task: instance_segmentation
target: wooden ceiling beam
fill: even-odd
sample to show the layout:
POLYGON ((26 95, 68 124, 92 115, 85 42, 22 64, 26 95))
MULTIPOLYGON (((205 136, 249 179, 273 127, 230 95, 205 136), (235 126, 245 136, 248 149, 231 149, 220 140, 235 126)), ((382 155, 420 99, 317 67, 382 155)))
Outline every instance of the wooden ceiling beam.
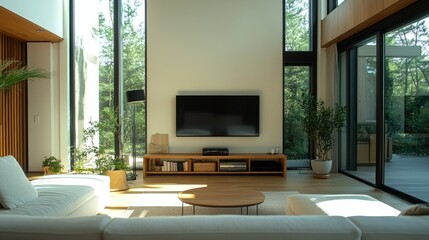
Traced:
POLYGON ((64 39, 57 35, 38 25, 28 20, 5 8, 0 6, 0 30, 3 34, 21 41, 30 42, 60 42, 64 39))

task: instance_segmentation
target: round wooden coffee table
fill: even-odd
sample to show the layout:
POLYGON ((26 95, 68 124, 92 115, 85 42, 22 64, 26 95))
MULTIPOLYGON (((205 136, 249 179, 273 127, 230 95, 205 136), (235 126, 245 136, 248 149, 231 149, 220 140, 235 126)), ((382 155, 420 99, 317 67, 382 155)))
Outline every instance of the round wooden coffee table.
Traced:
POLYGON ((243 214, 243 207, 246 207, 247 213, 248 215, 248 206, 256 206, 256 215, 258 215, 258 205, 265 201, 265 197, 262 193, 255 190, 244 189, 230 188, 204 187, 202 188, 196 188, 183 191, 178 194, 178 198, 182 201, 182 216, 183 214, 184 203, 188 204, 193 206, 193 213, 195 216, 195 206, 210 207, 218 208, 221 207, 241 207, 241 214, 243 214))

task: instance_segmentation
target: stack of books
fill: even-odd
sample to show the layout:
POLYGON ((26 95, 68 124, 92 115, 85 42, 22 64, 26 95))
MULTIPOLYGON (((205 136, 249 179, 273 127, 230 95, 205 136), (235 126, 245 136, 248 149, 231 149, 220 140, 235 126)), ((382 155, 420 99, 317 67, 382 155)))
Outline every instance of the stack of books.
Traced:
POLYGON ((163 167, 162 165, 161 171, 166 171, 166 172, 170 171, 171 172, 184 171, 188 171, 188 162, 178 161, 163 161, 163 167))

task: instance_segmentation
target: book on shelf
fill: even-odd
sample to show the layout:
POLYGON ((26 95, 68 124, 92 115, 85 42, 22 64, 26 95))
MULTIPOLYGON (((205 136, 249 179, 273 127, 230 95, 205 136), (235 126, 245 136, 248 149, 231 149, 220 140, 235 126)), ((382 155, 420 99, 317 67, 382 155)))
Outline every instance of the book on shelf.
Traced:
POLYGON ((163 161, 163 165, 161 169, 161 171, 171 172, 175 172, 188 171, 188 162, 180 161, 163 161))

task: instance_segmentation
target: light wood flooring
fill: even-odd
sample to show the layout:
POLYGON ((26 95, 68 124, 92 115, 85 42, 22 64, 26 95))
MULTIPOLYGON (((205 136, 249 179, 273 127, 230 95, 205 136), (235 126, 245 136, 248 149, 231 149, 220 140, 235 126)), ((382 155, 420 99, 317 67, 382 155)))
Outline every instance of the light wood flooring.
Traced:
POLYGON ((315 179, 309 171, 287 170, 287 177, 276 176, 246 175, 159 175, 143 177, 140 170, 136 181, 129 181, 129 189, 125 191, 111 192, 110 203, 103 213, 116 217, 124 216, 124 212, 137 198, 141 192, 176 192, 185 190, 191 188, 207 186, 229 187, 254 189, 260 191, 297 191, 301 193, 326 194, 367 194, 399 210, 402 210, 411 204, 387 193, 367 185, 340 173, 331 174, 329 179, 315 179))

